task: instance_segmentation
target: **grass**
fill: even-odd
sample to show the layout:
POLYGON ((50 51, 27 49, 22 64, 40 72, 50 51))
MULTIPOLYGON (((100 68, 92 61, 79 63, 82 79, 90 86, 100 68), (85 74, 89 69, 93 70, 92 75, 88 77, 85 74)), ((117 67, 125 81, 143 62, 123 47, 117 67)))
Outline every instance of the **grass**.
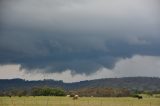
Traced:
POLYGON ((160 98, 155 98, 151 97, 145 98, 141 100, 139 100, 136 98, 123 97, 119 98, 105 98, 85 97, 81 97, 77 100, 72 100, 72 98, 68 97, 49 97, 51 96, 46 97, 42 96, 38 97, 34 97, 30 96, 31 97, 0 97, 0 106, 160 106, 160 98))

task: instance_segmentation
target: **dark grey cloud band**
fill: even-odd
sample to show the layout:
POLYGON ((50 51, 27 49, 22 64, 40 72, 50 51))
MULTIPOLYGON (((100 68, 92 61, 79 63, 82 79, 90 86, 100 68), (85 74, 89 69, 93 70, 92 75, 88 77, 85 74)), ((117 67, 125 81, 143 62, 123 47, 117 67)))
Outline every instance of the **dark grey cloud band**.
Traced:
POLYGON ((65 70, 69 69, 77 73, 84 73, 89 74, 96 71, 100 68, 105 67, 109 68, 113 68, 115 64, 119 59, 124 58, 129 58, 137 54, 143 55, 160 56, 159 42, 160 38, 160 17, 159 7, 160 5, 158 0, 136 0, 132 1, 128 0, 122 0, 121 2, 114 0, 110 1, 102 0, 55 0, 54 1, 50 0, 43 1, 35 0, 1 0, 0 9, 0 64, 21 64, 22 68, 26 68, 30 70, 39 68, 42 69, 46 69, 46 72, 61 72, 65 70))

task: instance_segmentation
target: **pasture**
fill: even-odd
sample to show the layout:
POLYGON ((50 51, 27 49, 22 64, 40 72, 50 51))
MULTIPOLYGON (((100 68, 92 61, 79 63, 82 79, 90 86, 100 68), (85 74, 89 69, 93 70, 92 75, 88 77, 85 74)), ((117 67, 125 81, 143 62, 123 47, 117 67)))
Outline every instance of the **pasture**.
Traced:
POLYGON ((160 106, 160 98, 148 97, 147 99, 147 97, 140 100, 136 99, 138 98, 124 97, 116 97, 118 98, 114 97, 115 98, 110 97, 102 97, 104 98, 98 97, 81 97, 77 99, 79 100, 74 100, 70 97, 58 97, 44 96, 36 97, 31 96, 27 97, 0 97, 0 106, 160 106))

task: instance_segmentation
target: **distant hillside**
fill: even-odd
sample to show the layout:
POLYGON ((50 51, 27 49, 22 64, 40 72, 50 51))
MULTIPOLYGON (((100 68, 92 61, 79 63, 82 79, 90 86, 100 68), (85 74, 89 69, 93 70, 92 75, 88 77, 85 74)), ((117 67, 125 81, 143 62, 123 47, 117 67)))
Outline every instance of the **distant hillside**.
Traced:
POLYGON ((51 87, 58 87, 62 88, 66 90, 72 90, 84 88, 100 87, 117 88, 126 88, 132 90, 146 90, 153 91, 160 90, 160 78, 144 77, 126 77, 124 78, 111 78, 99 79, 87 81, 82 81, 74 83, 64 83, 61 81, 50 80, 36 81, 27 81, 20 79, 12 79, 10 80, 6 79, 0 80, 0 91, 11 89, 26 89, 26 90, 30 89, 34 87, 42 87, 46 86, 51 87))

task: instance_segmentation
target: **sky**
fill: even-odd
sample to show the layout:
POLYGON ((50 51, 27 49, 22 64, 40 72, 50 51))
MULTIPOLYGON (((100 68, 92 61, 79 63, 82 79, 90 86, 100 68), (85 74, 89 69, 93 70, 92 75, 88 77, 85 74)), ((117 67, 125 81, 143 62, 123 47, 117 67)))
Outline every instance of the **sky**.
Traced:
POLYGON ((119 0, 121 1, 113 0, 0 0, 0 79, 5 79, 20 78, 28 80, 38 80, 49 79, 62 80, 65 82, 74 82, 83 80, 87 80, 103 78, 141 76, 156 77, 160 77, 160 41, 160 0, 119 0))

